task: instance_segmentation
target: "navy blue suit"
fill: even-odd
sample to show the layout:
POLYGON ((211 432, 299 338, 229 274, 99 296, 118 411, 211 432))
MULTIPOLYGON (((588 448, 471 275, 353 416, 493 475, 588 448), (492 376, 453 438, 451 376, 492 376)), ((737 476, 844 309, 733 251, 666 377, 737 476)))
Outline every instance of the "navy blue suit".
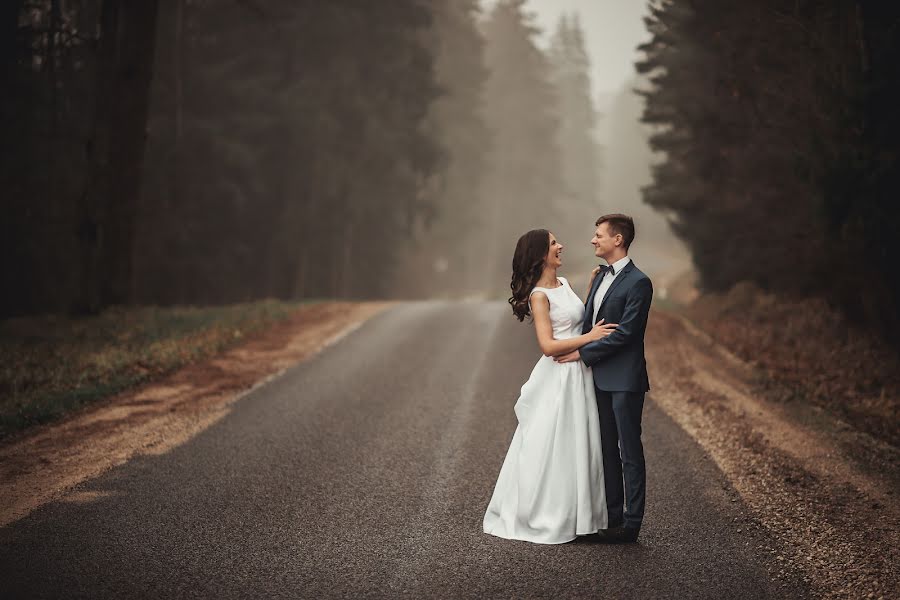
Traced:
POLYGON ((618 327, 611 335, 583 346, 579 351, 583 362, 592 368, 600 421, 607 506, 610 526, 622 525, 639 529, 644 515, 646 474, 641 435, 641 418, 645 392, 650 390, 644 353, 644 337, 652 296, 652 282, 632 261, 627 264, 615 278, 602 300, 594 297, 603 279, 599 274, 593 282, 587 301, 582 331, 588 333, 595 323, 593 317, 595 301, 601 302, 596 320, 605 319, 605 323, 617 323, 618 327))

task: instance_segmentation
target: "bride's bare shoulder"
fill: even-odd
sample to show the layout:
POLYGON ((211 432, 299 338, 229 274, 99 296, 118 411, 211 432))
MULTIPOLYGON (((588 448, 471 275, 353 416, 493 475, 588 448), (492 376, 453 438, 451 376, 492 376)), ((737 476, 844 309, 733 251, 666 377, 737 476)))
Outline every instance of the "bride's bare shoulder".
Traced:
POLYGON ((536 301, 540 303, 545 303, 549 306, 549 299, 545 291, 541 289, 534 289, 530 294, 529 301, 533 303, 536 301))

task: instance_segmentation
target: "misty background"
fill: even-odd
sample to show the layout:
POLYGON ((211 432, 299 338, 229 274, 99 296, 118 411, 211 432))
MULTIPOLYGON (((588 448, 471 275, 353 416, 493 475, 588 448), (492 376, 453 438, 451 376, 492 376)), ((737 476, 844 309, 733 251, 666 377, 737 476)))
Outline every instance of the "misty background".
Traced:
POLYGON ((563 270, 576 281, 596 263, 588 243, 596 217, 609 211, 632 214, 638 225, 632 254, 664 299, 670 286, 721 292, 742 281, 776 293, 824 297, 860 318, 892 322, 898 294, 896 103, 894 12, 876 3, 768 0, 764 3, 603 0, 393 0, 389 2, 288 0, 13 0, 2 7, 2 160, 3 218, 0 236, 0 274, 12 292, 2 295, 1 315, 56 312, 91 314, 121 304, 223 304, 263 298, 506 298, 515 239, 529 228, 548 227, 568 246, 563 270), (854 245, 863 262, 841 248, 854 245))
MULTIPOLYGON (((642 189, 652 182, 651 165, 664 159, 662 155, 655 155, 648 144, 652 128, 642 123, 643 99, 635 90, 650 89, 649 82, 636 74, 635 63, 642 57, 638 47, 649 38, 644 20, 649 14, 646 3, 626 0, 532 0, 523 6, 534 15, 535 24, 542 30, 535 39, 541 47, 552 48, 554 32, 561 18, 576 18, 584 32, 584 44, 590 67, 587 74, 590 79, 596 122, 593 134, 598 146, 597 184, 595 189, 598 213, 623 212, 635 218, 638 237, 629 254, 656 283, 657 296, 667 297, 672 283, 681 279, 680 299, 693 298, 694 277, 691 272, 689 252, 684 244, 672 231, 664 214, 648 206, 642 199, 642 189)), ((593 252, 583 234, 569 241, 569 255, 593 252)), ((586 213, 584 221, 591 235, 593 220, 586 213)), ((491 8, 495 2, 485 0, 484 7, 491 8)))

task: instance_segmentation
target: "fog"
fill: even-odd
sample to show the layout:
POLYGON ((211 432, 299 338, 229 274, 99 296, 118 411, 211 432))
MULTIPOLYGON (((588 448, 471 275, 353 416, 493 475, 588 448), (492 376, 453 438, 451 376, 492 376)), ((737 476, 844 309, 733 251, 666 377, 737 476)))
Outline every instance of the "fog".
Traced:
POLYGON ((648 33, 642 20, 646 12, 646 2, 633 0, 528 0, 525 7, 534 13, 537 25, 543 30, 540 39, 542 46, 546 44, 560 17, 564 14, 578 14, 586 37, 586 46, 591 62, 591 81, 594 98, 618 92, 635 74, 634 61, 637 57, 637 46, 648 39, 648 33))
POLYGON ((679 288, 679 299, 686 300, 691 296, 694 276, 691 272, 690 254, 684 243, 674 235, 664 215, 643 202, 642 188, 652 182, 651 166, 662 158, 649 150, 648 139, 651 128, 639 122, 645 101, 634 91, 647 84, 636 77, 632 77, 615 93, 601 98, 601 124, 599 138, 604 150, 601 205, 611 211, 621 211, 634 217, 639 232, 630 254, 654 280, 660 296, 666 298, 673 283, 679 288))
MULTIPOLYGON (((578 18, 585 37, 584 43, 589 63, 590 88, 597 117, 592 133, 598 144, 595 168, 596 214, 620 212, 634 216, 638 234, 631 253, 635 261, 657 281, 657 288, 665 298, 674 279, 684 279, 687 286, 693 281, 689 253, 683 242, 673 234, 665 217, 645 204, 642 198, 642 188, 652 182, 651 165, 664 158, 650 151, 648 139, 652 129, 640 122, 644 104, 643 98, 635 93, 636 89, 647 88, 649 83, 636 76, 635 61, 641 56, 636 47, 650 37, 643 20, 646 13, 645 3, 628 0, 528 0, 523 7, 533 15, 535 25, 541 30, 534 40, 545 51, 552 47, 553 33, 562 17, 578 18)), ((588 253, 592 250, 588 243, 595 216, 587 211, 584 215, 584 233, 569 240, 569 253, 588 253)), ((483 4, 489 11, 496 3, 489 0, 483 4)))
MULTIPOLYGON (((860 123, 887 122, 894 113, 861 82, 871 76, 890 93, 894 81, 889 60, 858 61, 853 47, 840 47, 822 63, 813 48, 830 48, 841 21, 823 17, 827 35, 799 47, 789 24, 765 22, 773 44, 739 36, 745 23, 725 12, 684 13, 665 3, 644 23, 646 4, 629 0, 393 0, 386 2, 141 2, 104 30, 100 0, 59 3, 37 0, 7 13, 3 64, 9 85, 1 96, 0 177, 6 193, 0 241, 0 278, 21 283, 1 299, 2 313, 97 312, 110 305, 223 304, 261 299, 508 297, 511 258, 518 236, 532 228, 550 228, 568 248, 564 270, 576 281, 598 264, 588 243, 598 215, 623 211, 637 220, 633 259, 654 278, 661 297, 675 284, 697 280, 705 290, 725 290, 748 278, 763 287, 855 299, 849 280, 836 291, 821 288, 835 255, 828 232, 865 238, 869 254, 891 269, 894 246, 891 169, 879 168, 876 157, 891 156, 889 135, 845 126, 850 115, 860 123), (803 264, 803 276, 766 268, 784 253, 803 264), (753 231, 773 225, 780 245, 759 247, 753 231), (692 253, 670 232, 668 218, 679 224, 692 253), (708 39, 703 32, 728 26, 732 36, 708 39), (743 51, 742 44, 758 44, 763 60, 743 51), (835 89, 818 90, 810 69, 835 89), (645 77, 662 72, 672 75, 651 85, 645 77), (825 117, 809 122, 809 105, 825 117), (844 76, 848 64, 863 70, 844 76)), ((873 306, 887 306, 894 293, 890 287, 873 291, 873 306)), ((734 1, 732 5, 752 17, 753 9, 734 1)), ((880 32, 876 13, 864 17, 880 32)), ((883 39, 866 40, 877 50, 883 39)))

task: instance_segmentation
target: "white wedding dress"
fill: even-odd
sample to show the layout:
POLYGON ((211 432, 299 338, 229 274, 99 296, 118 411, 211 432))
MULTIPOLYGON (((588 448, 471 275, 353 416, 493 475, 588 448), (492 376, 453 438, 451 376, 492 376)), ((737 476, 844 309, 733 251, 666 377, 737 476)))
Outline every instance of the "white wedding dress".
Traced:
MULTIPOLYGON (((564 543, 607 527, 607 514, 602 466, 601 439, 593 380, 590 369, 581 362, 557 363, 551 357, 541 356, 524 386, 514 408, 518 423, 483 521, 483 532, 504 538, 547 544, 564 543)), ((560 277, 561 286, 554 288, 534 288, 545 293, 550 301, 550 317, 555 339, 564 339, 581 335, 584 305, 565 279, 560 277)))

